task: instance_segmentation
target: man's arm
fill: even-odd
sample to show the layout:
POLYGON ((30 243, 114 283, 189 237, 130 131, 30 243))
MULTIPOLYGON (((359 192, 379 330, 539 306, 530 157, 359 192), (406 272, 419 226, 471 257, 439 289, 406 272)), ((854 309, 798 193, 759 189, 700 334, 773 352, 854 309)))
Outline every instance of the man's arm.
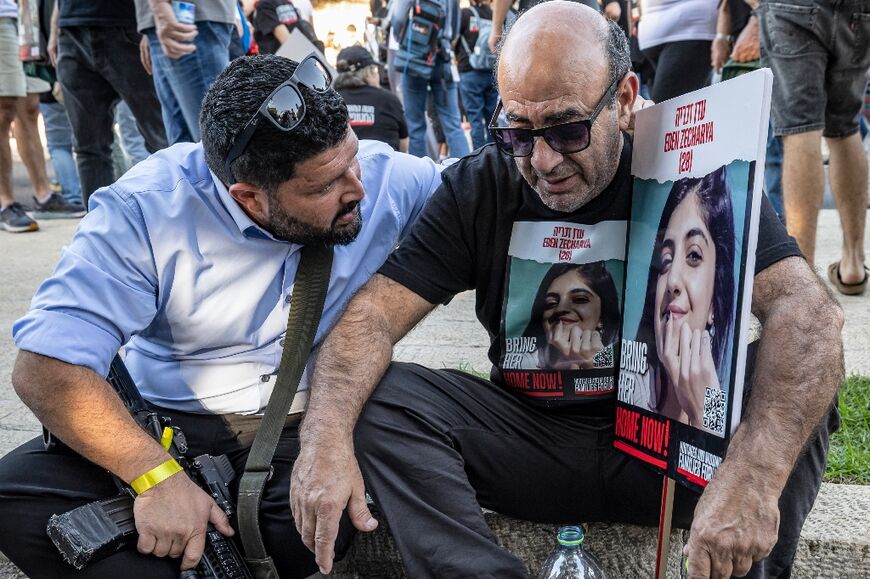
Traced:
POLYGON ((495 54, 498 43, 504 31, 504 24, 511 5, 513 0, 493 0, 492 5, 492 27, 488 44, 491 52, 495 54))
MULTIPOLYGON (((92 370, 23 350, 16 359, 12 380, 16 393, 48 429, 68 446, 92 462, 109 470, 128 483, 171 458, 169 454, 135 422, 112 387, 92 370)), ((192 568, 198 562, 204 547, 206 522, 210 520, 223 533, 231 536, 233 532, 225 515, 211 498, 183 474, 179 472, 137 496, 134 505, 135 524, 139 533, 138 548, 140 552, 157 556, 183 557, 182 568, 192 568)))
POLYGON ((841 332, 844 318, 841 308, 803 259, 790 256, 755 275, 752 311, 762 323, 762 332, 749 401, 744 418, 730 442, 727 456, 702 495, 697 505, 686 551, 689 561, 689 578, 743 576, 753 563, 767 556, 776 542, 779 522, 778 500, 803 448, 829 409, 844 376, 841 332))
POLYGON ((313 551, 322 574, 331 572, 339 520, 345 508, 357 530, 371 531, 378 527, 366 505, 363 481, 354 455, 353 431, 362 408, 391 362, 393 345, 421 320, 435 306, 400 284, 377 273, 349 303, 348 308, 322 345, 315 363, 309 406, 300 430, 300 452, 293 469, 290 487, 290 502, 296 526, 306 546, 313 551))
POLYGON ((716 32, 716 36, 712 43, 711 52, 711 68, 718 74, 727 60, 731 51, 732 43, 731 35, 732 25, 732 20, 728 0, 720 0, 717 19, 716 32))

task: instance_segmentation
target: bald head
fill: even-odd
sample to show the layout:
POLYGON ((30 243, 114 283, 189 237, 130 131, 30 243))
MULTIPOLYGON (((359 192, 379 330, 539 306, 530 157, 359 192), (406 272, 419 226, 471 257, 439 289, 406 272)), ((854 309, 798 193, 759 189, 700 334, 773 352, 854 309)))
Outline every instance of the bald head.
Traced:
POLYGON ((579 74, 582 78, 581 82, 598 84, 607 87, 609 75, 608 41, 610 33, 609 23, 599 12, 580 3, 561 0, 554 0, 542 3, 523 13, 511 28, 504 41, 500 52, 497 74, 500 87, 513 81, 530 88, 542 87, 541 80, 555 74, 579 74))

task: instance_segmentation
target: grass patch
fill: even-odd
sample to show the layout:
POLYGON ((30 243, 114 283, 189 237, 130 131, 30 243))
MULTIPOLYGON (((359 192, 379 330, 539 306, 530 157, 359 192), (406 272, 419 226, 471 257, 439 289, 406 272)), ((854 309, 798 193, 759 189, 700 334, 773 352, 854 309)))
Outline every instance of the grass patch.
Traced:
POLYGON ((847 378, 840 392, 839 405, 842 421, 840 430, 832 435, 825 478, 826 482, 870 485, 870 377, 854 375, 847 378))

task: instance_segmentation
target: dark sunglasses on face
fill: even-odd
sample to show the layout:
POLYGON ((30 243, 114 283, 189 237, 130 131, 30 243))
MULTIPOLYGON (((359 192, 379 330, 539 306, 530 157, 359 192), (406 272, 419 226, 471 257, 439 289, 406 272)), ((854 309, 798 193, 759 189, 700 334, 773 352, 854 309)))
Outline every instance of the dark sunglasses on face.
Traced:
POLYGON ((288 132, 297 127, 304 117, 306 109, 303 97, 298 87, 301 85, 317 93, 324 93, 330 88, 332 77, 325 65, 315 55, 311 54, 301 61, 290 78, 275 89, 265 100, 258 110, 246 124, 239 136, 235 138, 225 161, 225 168, 231 185, 235 182, 232 172, 232 163, 243 154, 261 120, 265 118, 281 131, 288 132))
POLYGON ((593 123, 605 106, 612 98, 619 84, 619 79, 612 83, 597 104, 591 115, 588 119, 558 124, 538 129, 502 127, 494 126, 503 107, 502 102, 498 105, 488 128, 500 150, 513 157, 524 157, 530 155, 533 151, 535 137, 542 137, 547 144, 555 151, 561 154, 577 153, 589 147, 591 140, 591 131, 593 123))

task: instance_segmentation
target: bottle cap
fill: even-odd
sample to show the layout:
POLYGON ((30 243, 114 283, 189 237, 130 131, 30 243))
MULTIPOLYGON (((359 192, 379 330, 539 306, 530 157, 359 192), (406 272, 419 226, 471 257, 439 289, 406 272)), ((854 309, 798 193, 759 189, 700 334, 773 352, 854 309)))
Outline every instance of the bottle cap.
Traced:
POLYGON ((560 528, 557 535, 557 540, 560 545, 565 546, 577 546, 582 544, 585 539, 585 533, 581 526, 566 526, 560 528))

